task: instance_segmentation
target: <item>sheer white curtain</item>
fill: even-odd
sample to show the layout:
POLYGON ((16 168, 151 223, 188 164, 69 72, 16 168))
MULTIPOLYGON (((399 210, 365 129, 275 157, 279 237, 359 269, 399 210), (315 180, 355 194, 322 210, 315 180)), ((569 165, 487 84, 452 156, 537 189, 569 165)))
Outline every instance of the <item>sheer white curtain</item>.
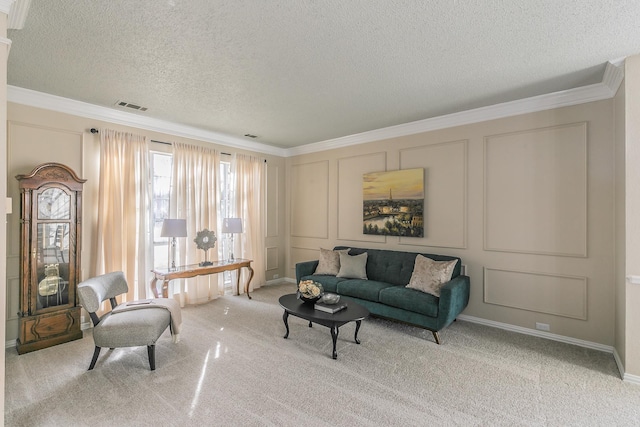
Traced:
MULTIPOLYGON (((236 236, 234 240, 234 253, 238 258, 253 259, 252 266, 255 273, 250 286, 250 291, 258 288, 266 282, 265 273, 264 233, 263 212, 264 199, 265 165, 264 159, 242 154, 236 154, 232 160, 232 171, 235 178, 234 189, 233 211, 231 216, 242 218, 243 222, 243 233, 236 236)), ((242 269, 241 283, 245 283, 247 274, 246 269, 242 269)), ((241 288, 239 292, 243 293, 245 289, 241 288)))
MULTIPOLYGON (((195 264, 205 260, 204 251, 196 248, 194 241, 197 232, 206 229, 216 232, 216 236, 220 239, 217 224, 217 208, 219 204, 219 193, 218 184, 219 176, 220 154, 215 150, 179 143, 173 143, 173 161, 170 218, 186 219, 187 225, 187 238, 178 239, 178 253, 176 264, 181 265, 195 264)), ((222 295, 224 290, 222 273, 177 281, 173 281, 173 295, 177 294, 181 305, 203 303, 222 295)), ((216 247, 208 251, 208 259, 215 262, 218 257, 218 241, 216 247)))
POLYGON ((149 226, 148 213, 150 203, 148 189, 148 145, 146 137, 107 129, 100 129, 100 174, 98 204, 98 226, 96 275, 117 271, 123 271, 129 285, 129 291, 124 300, 142 299, 147 297, 149 289, 146 273, 150 270, 146 249, 149 226))

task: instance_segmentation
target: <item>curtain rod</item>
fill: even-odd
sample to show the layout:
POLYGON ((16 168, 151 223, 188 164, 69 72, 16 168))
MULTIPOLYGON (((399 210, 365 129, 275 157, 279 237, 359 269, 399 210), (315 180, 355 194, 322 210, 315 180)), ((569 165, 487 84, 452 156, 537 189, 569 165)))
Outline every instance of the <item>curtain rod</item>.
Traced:
MULTIPOLYGON (((171 142, 167 142, 155 140, 152 139, 151 142, 163 144, 168 145, 172 145, 172 143, 171 142)), ((90 131, 92 134, 96 134, 99 133, 99 130, 95 128, 91 128, 90 131)))
MULTIPOLYGON (((161 141, 155 140, 152 139, 151 142, 163 144, 168 145, 172 145, 172 143, 168 142, 161 141)), ((93 134, 95 134, 99 133, 99 130, 95 128, 91 128, 90 131, 93 134)), ((221 154, 226 155, 231 155, 230 153, 222 152, 221 153, 221 154)), ((265 158, 264 162, 266 163, 267 161, 265 158)))
POLYGON ((171 145, 173 144, 169 142, 165 142, 156 140, 151 139, 153 140, 150 140, 151 142, 163 144, 167 145, 171 145))

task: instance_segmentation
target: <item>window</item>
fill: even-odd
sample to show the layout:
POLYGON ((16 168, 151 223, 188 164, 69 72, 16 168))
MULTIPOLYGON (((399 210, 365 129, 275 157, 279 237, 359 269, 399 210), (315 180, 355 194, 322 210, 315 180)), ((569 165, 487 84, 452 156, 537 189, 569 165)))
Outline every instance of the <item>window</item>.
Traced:
MULTIPOLYGON (((152 227, 151 240, 152 248, 151 255, 153 268, 163 270, 169 268, 169 238, 159 236, 162 229, 162 222, 169 217, 170 209, 172 158, 170 153, 151 152, 151 189, 152 205, 150 223, 152 227)), ((218 205, 218 220, 221 221, 232 216, 234 199, 233 178, 230 161, 221 161, 220 166, 220 199, 218 205)), ((218 253, 218 259, 224 260, 229 258, 230 250, 230 243, 228 234, 222 234, 218 239, 216 246, 218 253)), ((223 272, 225 290, 231 291, 233 278, 230 271, 223 272)), ((219 230, 221 224, 217 224, 219 230)))
MULTIPOLYGON (((169 249, 169 239, 160 237, 163 220, 170 217, 170 208, 171 179, 172 169, 172 155, 167 153, 151 152, 151 184, 152 204, 153 208, 151 212, 150 224, 152 224, 152 264, 154 269, 168 269, 169 249)), ((219 220, 231 216, 233 196, 231 165, 229 161, 222 161, 220 167, 220 192, 221 198, 218 213, 219 220)), ((218 236, 217 250, 219 259, 227 259, 229 255, 229 241, 226 235, 218 236)), ((231 276, 229 272, 224 272, 225 282, 231 284, 231 276)))
POLYGON ((172 156, 165 153, 151 152, 151 183, 152 205, 150 223, 152 226, 152 264, 154 269, 168 269, 169 250, 168 239, 160 236, 163 220, 169 218, 170 208, 171 175, 172 171, 172 156))
MULTIPOLYGON (((231 166, 229 162, 222 161, 220 165, 220 175, 219 179, 220 183, 220 205, 218 211, 218 216, 220 223, 223 219, 231 216, 232 204, 232 198, 233 190, 232 185, 231 166)), ((224 233, 219 240, 220 244, 218 248, 219 254, 219 259, 227 259, 229 255, 229 243, 224 233)))
MULTIPOLYGON (((220 168, 220 175, 219 179, 220 183, 220 204, 218 212, 218 219, 220 221, 231 216, 232 198, 233 192, 231 170, 231 164, 227 161, 221 161, 220 168)), ((222 234, 219 238, 218 252, 220 260, 225 260, 229 258, 230 250, 230 242, 227 234, 222 234)), ((223 272, 225 293, 226 292, 232 291, 232 276, 230 271, 223 272)))

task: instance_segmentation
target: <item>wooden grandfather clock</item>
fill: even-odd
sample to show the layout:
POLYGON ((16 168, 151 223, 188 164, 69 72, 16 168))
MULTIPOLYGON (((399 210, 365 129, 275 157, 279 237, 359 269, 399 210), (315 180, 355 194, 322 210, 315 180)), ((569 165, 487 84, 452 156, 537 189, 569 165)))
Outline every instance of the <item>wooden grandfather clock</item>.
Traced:
POLYGON ((54 163, 46 163, 36 167, 30 174, 17 176, 21 194, 21 249, 19 335, 17 342, 17 351, 21 354, 82 338, 80 326, 80 307, 77 300, 76 290, 80 274, 82 187, 86 180, 78 178, 74 171, 65 165, 54 163))

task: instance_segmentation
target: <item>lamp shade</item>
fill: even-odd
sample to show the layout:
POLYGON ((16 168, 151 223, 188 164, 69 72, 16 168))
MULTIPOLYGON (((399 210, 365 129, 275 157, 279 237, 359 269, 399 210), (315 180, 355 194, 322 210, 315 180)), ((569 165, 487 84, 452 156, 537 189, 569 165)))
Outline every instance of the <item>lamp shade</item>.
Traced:
POLYGON ((242 218, 224 218, 222 225, 222 233, 242 233, 242 218))
POLYGON ((186 219, 164 219, 163 222, 160 237, 187 237, 186 219))

